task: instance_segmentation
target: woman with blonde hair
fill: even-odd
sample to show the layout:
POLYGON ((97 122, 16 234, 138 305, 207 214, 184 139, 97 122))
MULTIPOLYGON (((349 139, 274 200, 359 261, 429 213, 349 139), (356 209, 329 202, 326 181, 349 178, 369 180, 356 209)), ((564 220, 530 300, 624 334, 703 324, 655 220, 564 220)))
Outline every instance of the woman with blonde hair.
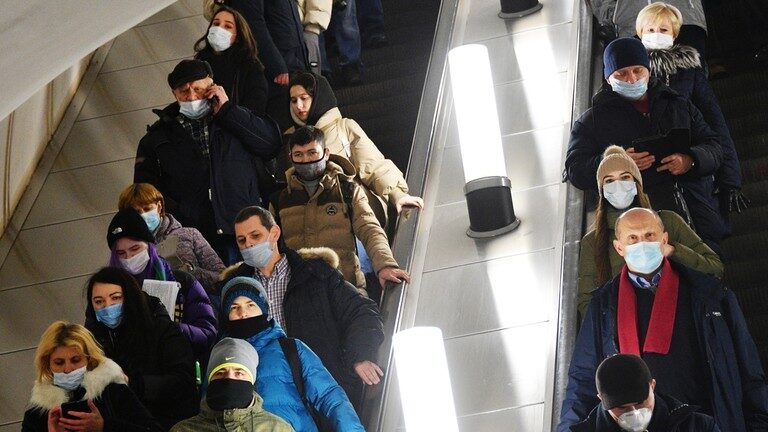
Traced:
MULTIPOLYGON (((623 211, 633 207, 651 208, 649 199, 643 190, 643 181, 638 167, 622 147, 609 146, 605 151, 597 172, 597 179, 599 198, 594 222, 590 230, 583 238, 580 246, 578 290, 577 302, 580 316, 584 317, 594 291, 619 274, 624 264, 624 260, 613 247, 612 242, 615 238, 614 227, 616 220, 623 211)), ((658 214, 669 237, 669 242, 663 252, 665 256, 696 271, 721 276, 723 271, 723 265, 718 255, 692 230, 679 215, 672 211, 660 210, 658 214)))
POLYGON ((106 357, 91 333, 83 326, 62 321, 56 321, 49 326, 42 336, 35 355, 36 378, 29 404, 22 425, 22 431, 42 431, 55 432, 69 430, 100 431, 147 431, 160 430, 159 426, 128 386, 126 378, 121 368, 113 361, 106 357), (79 402, 74 409, 69 409, 68 403, 79 402))

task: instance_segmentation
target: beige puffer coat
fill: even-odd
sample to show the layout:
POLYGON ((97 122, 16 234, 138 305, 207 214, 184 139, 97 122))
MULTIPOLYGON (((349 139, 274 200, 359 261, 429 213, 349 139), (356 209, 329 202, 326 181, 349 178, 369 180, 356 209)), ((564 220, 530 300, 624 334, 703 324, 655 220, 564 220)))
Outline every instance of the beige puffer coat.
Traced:
POLYGON ((299 14, 304 30, 313 33, 318 34, 326 30, 330 22, 333 0, 296 0, 298 6, 299 14))

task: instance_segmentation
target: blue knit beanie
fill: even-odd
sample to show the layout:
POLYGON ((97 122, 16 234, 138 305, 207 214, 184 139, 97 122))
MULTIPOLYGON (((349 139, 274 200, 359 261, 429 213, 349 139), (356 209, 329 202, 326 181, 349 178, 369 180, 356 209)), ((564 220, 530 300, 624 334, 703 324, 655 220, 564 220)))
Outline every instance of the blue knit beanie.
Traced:
POLYGON ((603 55, 604 77, 606 79, 617 70, 626 67, 636 65, 641 65, 650 70, 650 63, 647 51, 645 47, 639 39, 633 38, 619 38, 610 43, 606 48, 603 55))
POLYGON ((239 276, 228 281, 222 289, 222 316, 227 316, 231 305, 237 297, 244 296, 254 301, 262 311, 264 315, 269 315, 269 308, 266 291, 260 282, 254 278, 239 276))

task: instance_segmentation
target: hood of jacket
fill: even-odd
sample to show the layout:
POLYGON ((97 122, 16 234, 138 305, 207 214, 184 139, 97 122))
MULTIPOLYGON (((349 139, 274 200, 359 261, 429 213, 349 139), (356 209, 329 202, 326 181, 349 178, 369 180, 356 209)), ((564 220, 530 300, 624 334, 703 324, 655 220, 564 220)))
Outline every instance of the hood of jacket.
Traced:
POLYGON ((680 70, 702 67, 699 53, 695 48, 685 45, 675 45, 668 49, 653 49, 648 51, 651 68, 651 74, 655 76, 668 76, 676 74, 680 70))
MULTIPOLYGON (((339 262, 338 254, 332 249, 325 247, 317 247, 313 248, 303 248, 296 251, 286 248, 282 251, 286 254, 292 269, 304 265, 303 260, 322 260, 334 269, 338 268, 339 262)), ((237 276, 253 276, 255 270, 243 262, 238 262, 226 268, 220 275, 221 286, 223 282, 237 276)))
MULTIPOLYGON (((335 154, 331 154, 328 160, 325 172, 320 181, 326 191, 331 188, 337 183, 337 177, 342 176, 346 177, 347 181, 353 181, 356 174, 356 169, 349 160, 344 157, 335 154)), ((295 175, 295 167, 292 166, 286 170, 286 177, 288 180, 288 194, 293 190, 304 190, 304 187, 299 179, 295 175)))
POLYGON ((289 110, 294 124, 297 128, 302 126, 309 125, 317 126, 319 119, 328 111, 338 106, 337 100, 332 88, 325 77, 311 73, 315 81, 315 94, 311 97, 313 98, 306 122, 302 121, 296 117, 292 109, 289 110))
POLYGON ((175 231, 182 228, 181 223, 176 220, 170 213, 166 213, 162 218, 159 226, 154 234, 156 242, 156 244, 159 244, 175 231))
MULTIPOLYGON (((127 384, 122 370, 119 365, 109 358, 105 358, 104 361, 92 370, 86 372, 81 386, 86 390, 83 399, 95 399, 99 397, 107 386, 112 383, 121 384, 127 384)), ((41 382, 36 382, 32 390, 31 397, 29 403, 30 408, 46 411, 69 400, 69 393, 65 390, 53 384, 52 377, 41 382)))

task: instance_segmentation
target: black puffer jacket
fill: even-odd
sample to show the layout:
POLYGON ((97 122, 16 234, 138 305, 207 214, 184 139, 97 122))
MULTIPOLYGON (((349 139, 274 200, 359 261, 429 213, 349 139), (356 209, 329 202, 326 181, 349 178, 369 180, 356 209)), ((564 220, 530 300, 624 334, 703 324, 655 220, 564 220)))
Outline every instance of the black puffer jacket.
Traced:
MULTIPOLYGON (((383 341, 383 324, 375 302, 360 295, 327 260, 334 260, 327 252, 331 249, 323 248, 301 250, 302 255, 288 248, 283 248, 291 270, 291 276, 283 303, 285 319, 285 330, 288 336, 299 339, 308 345, 320 358, 333 377, 337 380, 351 399, 357 396, 351 391, 357 389, 361 380, 353 371, 352 365, 365 360, 376 362, 378 348, 383 341)), ((227 275, 227 280, 237 276, 254 277, 254 267, 242 264, 227 275)), ((334 258, 338 266, 338 256, 334 258)))
POLYGON ((228 101, 213 118, 210 127, 210 160, 205 158, 199 146, 195 143, 176 118, 179 111, 178 103, 174 102, 162 110, 153 111, 161 118, 152 125, 139 143, 134 171, 134 182, 145 182, 154 185, 163 194, 168 212, 173 214, 182 225, 197 228, 209 241, 214 238, 218 230, 225 234, 233 234, 234 218, 243 207, 263 204, 259 186, 258 168, 253 158, 272 159, 280 149, 281 137, 277 125, 267 117, 257 116, 247 109, 228 101))
POLYGON ((656 164, 642 172, 644 191, 649 194, 654 209, 680 212, 674 201, 673 187, 677 183, 684 191, 684 196, 690 211, 696 231, 709 244, 716 247, 723 235, 724 229, 722 220, 712 201, 713 183, 712 176, 721 165, 722 151, 718 135, 707 125, 698 109, 690 102, 665 85, 653 79, 648 91, 650 111, 648 116, 643 115, 629 102, 610 89, 603 89, 593 99, 593 106, 580 116, 573 125, 565 165, 568 177, 574 186, 583 190, 597 190, 596 174, 604 149, 613 144, 627 148, 632 147, 633 140, 665 133, 674 128, 689 128, 692 142, 689 155, 694 159, 695 167, 682 176, 674 176, 667 171, 657 173, 656 164))
POLYGON ((243 52, 236 47, 232 47, 220 53, 216 53, 210 48, 197 53, 196 58, 207 61, 212 67, 214 82, 224 87, 227 95, 234 104, 247 108, 257 115, 266 115, 268 85, 264 75, 264 66, 257 60, 248 59, 243 52))
MULTIPOLYGON (((683 403, 671 397, 664 396, 655 392, 655 404, 651 421, 647 428, 647 432, 721 432, 719 428, 711 416, 696 412, 697 408, 683 403)), ((573 432, 621 432, 622 430, 607 411, 598 404, 584 421, 569 428, 573 432)))
POLYGON ((178 422, 196 414, 198 410, 198 402, 194 373, 194 359, 189 340, 183 335, 177 324, 171 321, 165 308, 157 298, 145 295, 152 314, 151 330, 145 334, 137 334, 132 327, 126 326, 130 317, 125 317, 123 323, 115 329, 111 329, 96 320, 93 308, 89 305, 86 310, 86 326, 94 335, 105 351, 106 356, 114 360, 125 372, 129 379, 129 386, 139 399, 166 430, 178 422))

